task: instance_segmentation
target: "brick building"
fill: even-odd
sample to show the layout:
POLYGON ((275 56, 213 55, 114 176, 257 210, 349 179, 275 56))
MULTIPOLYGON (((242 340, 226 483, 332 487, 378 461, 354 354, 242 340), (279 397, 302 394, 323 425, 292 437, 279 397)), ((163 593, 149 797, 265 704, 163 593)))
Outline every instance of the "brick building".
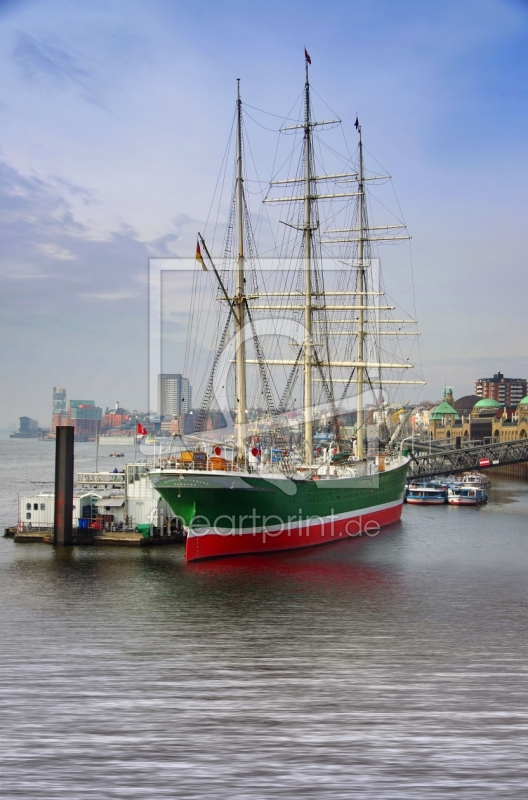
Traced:
POLYGON ((526 379, 516 378, 505 378, 503 374, 498 372, 491 378, 483 378, 476 381, 475 386, 475 394, 482 399, 492 399, 507 407, 516 407, 527 394, 527 383, 526 379))
POLYGON ((96 406, 94 400, 71 400, 69 405, 68 420, 66 424, 75 426, 75 440, 87 440, 94 439, 100 431, 102 416, 102 409, 96 406))
POLYGON ((66 413, 54 413, 52 419, 52 427, 51 429, 54 434, 57 427, 62 426, 66 426, 70 424, 68 414, 66 413))
POLYGON ((116 429, 121 428, 124 424, 130 420, 130 414, 124 409, 118 408, 104 414, 102 425, 104 430, 116 429))

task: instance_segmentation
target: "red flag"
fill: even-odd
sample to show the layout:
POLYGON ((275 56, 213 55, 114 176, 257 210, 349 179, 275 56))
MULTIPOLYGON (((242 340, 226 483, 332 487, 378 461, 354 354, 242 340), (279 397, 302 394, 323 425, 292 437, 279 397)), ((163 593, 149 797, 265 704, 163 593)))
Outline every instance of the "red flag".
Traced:
POLYGON ((148 433, 147 431, 141 423, 137 423, 137 434, 140 435, 147 435, 148 433))
POLYGON ((311 65, 312 62, 310 57, 306 49, 306 47, 304 51, 305 53, 305 59, 307 63, 311 65))

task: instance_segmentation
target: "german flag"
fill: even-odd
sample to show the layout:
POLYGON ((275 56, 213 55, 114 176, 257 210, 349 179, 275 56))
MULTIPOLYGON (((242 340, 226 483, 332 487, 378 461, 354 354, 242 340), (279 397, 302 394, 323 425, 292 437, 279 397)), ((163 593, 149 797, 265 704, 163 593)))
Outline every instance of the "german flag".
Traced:
POLYGON ((196 250, 196 260, 201 266, 204 271, 207 271, 207 268, 204 262, 201 252, 200 244, 198 240, 196 250))

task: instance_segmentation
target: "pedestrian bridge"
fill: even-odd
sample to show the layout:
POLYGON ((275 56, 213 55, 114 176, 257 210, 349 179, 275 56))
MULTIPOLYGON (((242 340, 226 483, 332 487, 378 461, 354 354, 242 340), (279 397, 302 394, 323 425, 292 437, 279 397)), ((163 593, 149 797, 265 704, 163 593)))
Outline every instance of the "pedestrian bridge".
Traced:
POLYGON ((408 480, 430 477, 464 471, 482 470, 492 467, 528 462, 528 438, 519 440, 490 444, 465 444, 463 448, 457 449, 450 449, 444 448, 426 454, 416 455, 412 454, 408 476, 408 480))

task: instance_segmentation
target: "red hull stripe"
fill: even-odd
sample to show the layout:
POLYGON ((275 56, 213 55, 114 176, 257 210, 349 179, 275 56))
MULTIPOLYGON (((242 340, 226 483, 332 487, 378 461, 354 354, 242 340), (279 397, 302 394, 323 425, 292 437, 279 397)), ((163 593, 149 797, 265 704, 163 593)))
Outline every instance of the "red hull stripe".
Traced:
POLYGON ((423 505, 446 504, 446 498, 427 498, 421 499, 411 498, 407 498, 407 504, 411 505, 414 504, 423 505))
POLYGON ((364 533, 371 536, 376 536, 380 528, 398 521, 401 517, 403 501, 387 504, 381 508, 361 513, 353 513, 346 517, 342 516, 316 524, 303 523, 294 527, 293 524, 285 530, 276 530, 240 533, 236 532, 224 535, 207 531, 202 534, 192 533, 188 536, 186 546, 186 561, 224 556, 246 554, 267 553, 326 544, 348 538, 354 538, 364 533))

